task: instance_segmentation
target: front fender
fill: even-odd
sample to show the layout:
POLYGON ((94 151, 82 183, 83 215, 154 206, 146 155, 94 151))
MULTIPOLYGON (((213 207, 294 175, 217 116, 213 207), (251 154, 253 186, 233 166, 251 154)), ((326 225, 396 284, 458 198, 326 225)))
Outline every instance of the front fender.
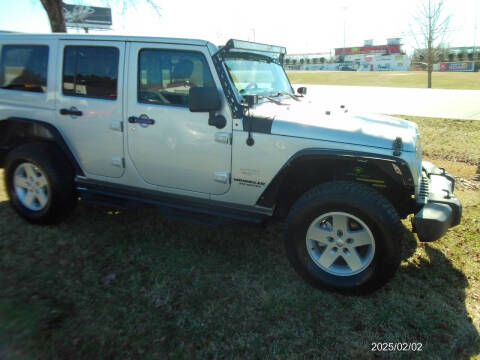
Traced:
POLYGON ((362 182, 384 193, 393 202, 397 203, 398 208, 403 214, 407 211, 414 211, 415 204, 412 198, 414 191, 414 179, 406 161, 398 157, 364 152, 321 149, 305 149, 294 154, 284 165, 268 185, 258 200, 257 205, 271 208, 282 202, 282 198, 289 195, 292 191, 302 193, 312 187, 324 182, 346 180, 362 182))

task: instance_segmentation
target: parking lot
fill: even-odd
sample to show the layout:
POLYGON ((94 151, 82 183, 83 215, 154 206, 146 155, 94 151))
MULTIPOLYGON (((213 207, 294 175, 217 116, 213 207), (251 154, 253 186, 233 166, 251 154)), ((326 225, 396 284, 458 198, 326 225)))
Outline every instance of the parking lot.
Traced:
POLYGON ((322 102, 333 106, 346 105, 350 111, 361 111, 418 116, 459 119, 480 120, 480 90, 431 89, 363 86, 312 85, 294 84, 294 88, 301 86, 308 86, 308 96, 314 101, 322 102))

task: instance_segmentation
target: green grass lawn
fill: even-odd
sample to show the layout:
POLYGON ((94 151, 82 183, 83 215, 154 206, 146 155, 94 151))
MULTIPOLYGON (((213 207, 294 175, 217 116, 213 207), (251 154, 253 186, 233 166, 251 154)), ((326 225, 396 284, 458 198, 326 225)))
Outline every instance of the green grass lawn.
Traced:
MULTIPOLYGON (((388 359, 392 358, 451 359, 480 358, 480 189, 457 188, 457 194, 464 204, 463 222, 439 241, 429 244, 421 244, 409 233, 405 233, 401 267, 392 281, 374 294, 362 297, 345 296, 311 288, 294 273, 284 254, 282 241, 283 227, 277 223, 262 228, 238 225, 215 228, 165 220, 149 209, 122 211, 80 204, 69 219, 58 226, 39 227, 26 224, 9 208, 4 188, 0 186, 0 359, 340 359, 388 359), (422 353, 374 353, 370 351, 372 342, 419 342, 423 344, 422 353)), ((428 156, 458 176, 468 178, 474 174, 478 161, 478 122, 414 118, 422 129, 424 149, 428 156), (433 135, 453 126, 452 140, 433 135)))
POLYGON ((431 118, 425 118, 413 116, 399 116, 408 119, 417 123, 418 125, 421 137, 423 154, 431 159, 444 159, 463 164, 480 165, 480 121, 472 120, 468 121, 464 120, 431 118))
MULTIPOLYGON (((291 83, 300 84, 344 85, 369 86, 402 87, 411 88, 427 88, 427 73, 422 71, 402 72, 393 72, 389 71, 379 72, 366 72, 360 71, 356 72, 344 71, 335 72, 323 71, 286 71, 291 83)), ((480 72, 467 73, 455 72, 434 72, 432 76, 432 87, 446 89, 480 89, 480 72)))

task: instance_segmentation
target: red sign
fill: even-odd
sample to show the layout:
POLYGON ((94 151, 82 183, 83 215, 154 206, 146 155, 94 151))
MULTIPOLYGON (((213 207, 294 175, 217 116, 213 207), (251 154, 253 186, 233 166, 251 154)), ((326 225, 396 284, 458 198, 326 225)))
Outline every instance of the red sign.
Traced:
POLYGON ((474 63, 472 62, 442 62, 444 63, 440 63, 440 67, 439 70, 442 71, 466 72, 468 72, 474 71, 474 63))
POLYGON ((388 45, 366 46, 361 47, 339 48, 335 48, 335 55, 346 55, 365 54, 378 52, 381 53, 388 53, 390 54, 401 53, 401 44, 395 44, 393 45, 388 45))

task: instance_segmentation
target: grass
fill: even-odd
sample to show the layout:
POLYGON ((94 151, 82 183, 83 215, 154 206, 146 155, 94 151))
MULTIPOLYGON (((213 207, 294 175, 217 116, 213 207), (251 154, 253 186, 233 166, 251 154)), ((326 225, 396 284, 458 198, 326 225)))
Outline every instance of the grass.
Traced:
POLYGON ((472 120, 461 120, 433 118, 426 118, 411 116, 407 116, 408 119, 418 124, 421 136, 423 155, 435 160, 442 159, 458 162, 461 164, 480 165, 480 121, 472 120))
MULTIPOLYGON (((333 72, 327 71, 286 71, 291 83, 300 84, 344 85, 367 86, 400 87, 411 88, 427 88, 427 73, 422 71, 400 72, 384 71, 386 72, 364 72, 360 71, 356 72, 344 71, 333 72)), ((432 76, 432 87, 438 89, 480 89, 480 72, 460 73, 462 72, 434 72, 432 76)))
MULTIPOLYGON (((80 204, 66 222, 54 227, 39 227, 26 224, 9 208, 4 188, 0 188, 0 359, 83 359, 87 358, 156 359, 381 359, 418 357, 424 359, 480 359, 480 190, 458 188, 457 194, 464 204, 463 222, 438 242, 422 245, 410 233, 405 233, 401 267, 393 280, 374 294, 363 297, 349 297, 310 288, 293 272, 283 252, 281 225, 275 224, 262 228, 239 225, 215 228, 165 220, 149 209, 122 211, 80 204), (423 342, 423 353, 374 353, 370 351, 372 342, 423 342)), ((474 174, 478 153, 475 122, 456 122, 450 139, 434 135, 449 124, 448 120, 414 118, 422 128, 424 150, 436 163, 454 165, 452 173, 468 178, 474 174)))

